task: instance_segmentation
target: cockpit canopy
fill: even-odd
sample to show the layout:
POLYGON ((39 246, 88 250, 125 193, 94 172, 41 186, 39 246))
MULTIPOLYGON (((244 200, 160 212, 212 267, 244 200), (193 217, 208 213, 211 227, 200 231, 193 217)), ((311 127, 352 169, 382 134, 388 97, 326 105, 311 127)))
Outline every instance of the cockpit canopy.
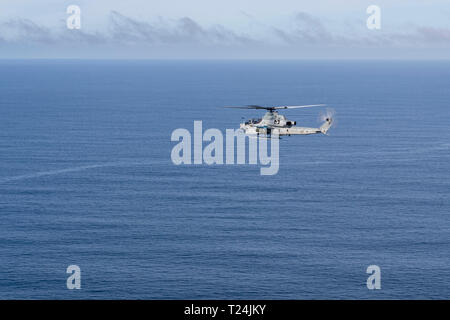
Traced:
POLYGON ((264 115, 263 120, 269 121, 273 121, 275 118, 275 116, 273 112, 268 112, 264 115))

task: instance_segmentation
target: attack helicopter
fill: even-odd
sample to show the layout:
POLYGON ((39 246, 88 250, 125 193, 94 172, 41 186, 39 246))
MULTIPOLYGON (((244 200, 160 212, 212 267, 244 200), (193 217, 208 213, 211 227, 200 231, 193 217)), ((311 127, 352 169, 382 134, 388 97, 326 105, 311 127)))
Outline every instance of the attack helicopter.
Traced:
POLYGON ((272 135, 283 136, 316 134, 321 133, 326 135, 328 131, 334 123, 334 110, 327 108, 325 112, 320 115, 319 119, 323 122, 321 126, 317 128, 296 126, 296 121, 289 120, 283 115, 279 114, 277 110, 284 109, 292 109, 326 106, 322 104, 318 104, 316 105, 288 106, 265 106, 257 105, 235 106, 227 106, 224 108, 252 109, 261 110, 268 110, 262 118, 254 118, 240 124, 240 129, 244 131, 244 134, 271 137, 272 135))

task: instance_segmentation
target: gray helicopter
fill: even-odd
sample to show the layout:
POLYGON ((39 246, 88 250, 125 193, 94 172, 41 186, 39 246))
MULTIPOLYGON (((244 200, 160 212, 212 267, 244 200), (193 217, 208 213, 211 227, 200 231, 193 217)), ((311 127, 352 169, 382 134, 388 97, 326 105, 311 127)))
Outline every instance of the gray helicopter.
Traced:
POLYGON ((277 110, 284 109, 293 109, 326 106, 322 104, 318 105, 286 106, 281 106, 269 107, 257 105, 235 106, 228 106, 225 108, 254 109, 258 109, 267 110, 266 114, 262 118, 256 119, 252 119, 240 124, 240 129, 244 131, 245 134, 254 135, 263 135, 269 137, 272 135, 284 136, 283 135, 291 136, 289 135, 305 135, 321 133, 326 134, 334 122, 334 110, 327 108, 325 112, 320 115, 320 120, 323 122, 321 126, 317 128, 305 127, 296 127, 296 121, 288 120, 285 116, 278 113, 277 110))

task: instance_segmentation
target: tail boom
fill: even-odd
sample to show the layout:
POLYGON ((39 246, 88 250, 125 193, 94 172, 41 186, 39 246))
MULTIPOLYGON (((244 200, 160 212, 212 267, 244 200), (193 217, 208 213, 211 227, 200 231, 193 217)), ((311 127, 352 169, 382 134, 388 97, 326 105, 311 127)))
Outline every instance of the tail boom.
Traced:
POLYGON ((319 129, 320 129, 320 130, 323 134, 327 134, 328 130, 331 128, 333 121, 333 120, 330 116, 329 118, 326 118, 325 122, 321 125, 319 129))
POLYGON ((284 135, 303 135, 316 134, 320 133, 327 134, 328 130, 330 129, 332 124, 332 120, 331 118, 327 118, 325 122, 318 128, 302 127, 295 127, 295 126, 288 128, 274 128, 272 133, 276 133, 281 136, 284 135))

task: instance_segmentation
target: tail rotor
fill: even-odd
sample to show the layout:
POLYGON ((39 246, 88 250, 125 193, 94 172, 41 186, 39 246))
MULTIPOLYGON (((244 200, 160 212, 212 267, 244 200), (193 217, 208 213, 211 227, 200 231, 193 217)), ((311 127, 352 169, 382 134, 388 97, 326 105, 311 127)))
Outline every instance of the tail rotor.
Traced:
POLYGON ((326 108, 326 110, 321 112, 319 115, 318 120, 322 123, 323 123, 320 127, 320 129, 323 134, 327 134, 328 130, 332 127, 335 127, 337 123, 335 118, 335 114, 336 114, 335 110, 331 108, 326 108))

